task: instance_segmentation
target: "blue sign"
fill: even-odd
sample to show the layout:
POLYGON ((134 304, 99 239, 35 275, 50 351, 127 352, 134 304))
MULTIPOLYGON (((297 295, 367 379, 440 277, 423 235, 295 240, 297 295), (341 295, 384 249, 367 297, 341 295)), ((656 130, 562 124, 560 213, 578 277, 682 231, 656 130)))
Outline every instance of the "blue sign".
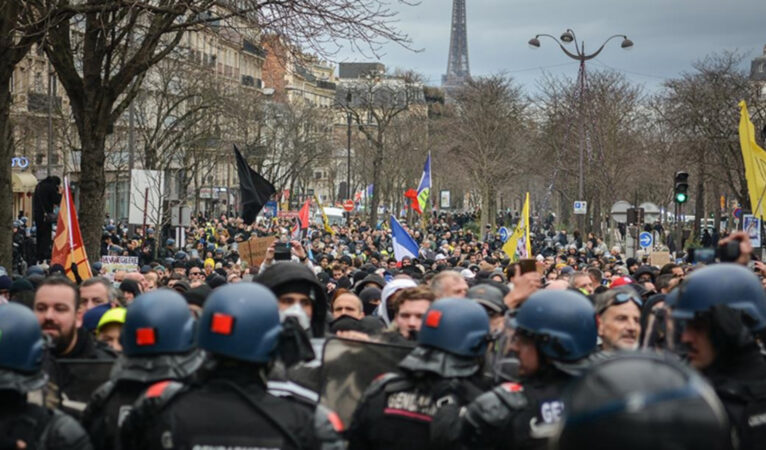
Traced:
POLYGON ((510 235, 508 228, 504 227, 500 227, 498 231, 498 233, 500 237, 502 242, 505 243, 508 239, 510 235))
POLYGON ((639 243, 642 248, 647 248, 652 246, 653 241, 653 237, 651 233, 649 232, 642 232, 639 236, 639 243))

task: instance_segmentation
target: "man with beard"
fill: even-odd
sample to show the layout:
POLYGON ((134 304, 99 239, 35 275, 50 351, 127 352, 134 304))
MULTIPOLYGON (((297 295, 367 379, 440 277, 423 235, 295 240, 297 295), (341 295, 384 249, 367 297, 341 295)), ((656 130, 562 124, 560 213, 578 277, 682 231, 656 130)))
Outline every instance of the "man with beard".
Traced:
POLYGON ((608 290, 597 297, 595 306, 598 318, 598 334, 602 341, 602 349, 607 351, 626 350, 636 350, 639 345, 639 337, 641 333, 641 313, 642 301, 635 291, 629 286, 625 286, 608 290))
POLYGON ((57 411, 36 405, 28 401, 27 395, 44 387, 47 378, 41 369, 45 344, 43 337, 34 315, 26 307, 13 303, 0 305, 0 449, 57 449, 90 450, 92 447, 87 434, 73 418, 57 411))
POLYGON ((110 359, 115 356, 107 347, 96 342, 94 338, 83 328, 77 329, 77 310, 79 306, 79 293, 76 286, 69 279, 62 277, 51 277, 42 281, 36 290, 33 306, 33 310, 44 333, 50 337, 54 343, 53 356, 57 359, 110 359))

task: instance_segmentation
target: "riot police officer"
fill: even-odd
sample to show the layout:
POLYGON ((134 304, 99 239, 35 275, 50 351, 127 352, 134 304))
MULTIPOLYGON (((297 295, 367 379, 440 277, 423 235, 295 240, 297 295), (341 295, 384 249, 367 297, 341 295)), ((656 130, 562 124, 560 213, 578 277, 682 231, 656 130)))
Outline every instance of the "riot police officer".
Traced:
POLYGON ((282 328, 275 296, 264 286, 254 283, 238 283, 217 288, 206 301, 198 325, 198 346, 210 353, 210 359, 198 373, 199 379, 192 383, 165 381, 153 385, 139 398, 121 430, 122 447, 128 449, 206 448, 259 448, 292 449, 338 448, 342 442, 339 433, 343 427, 337 416, 324 407, 302 402, 298 399, 274 396, 267 390, 266 375, 276 351, 282 328))
POLYGON ((35 316, 27 307, 14 303, 0 305, 0 448, 73 449, 92 449, 90 441, 84 430, 73 418, 60 412, 28 403, 27 398, 28 393, 42 388, 47 383, 47 376, 42 370, 42 362, 45 345, 42 332, 35 316))
POLYGON ((453 298, 435 301, 424 315, 418 338, 418 346, 399 363, 400 373, 383 374, 371 384, 354 413, 348 435, 350 449, 438 449, 461 448, 452 423, 442 418, 456 417, 444 412, 458 410, 482 393, 486 385, 482 378, 482 359, 490 337, 489 319, 483 308, 476 302, 453 298))
POLYGON ((554 439, 556 450, 611 450, 615 449, 628 450, 663 449, 686 450, 722 450, 727 448, 728 428, 725 411, 710 385, 695 372, 670 355, 623 353, 597 364, 573 384, 564 398, 566 410, 560 431, 554 439))
POLYGON ((90 435, 94 446, 100 449, 115 448, 120 426, 132 408, 134 402, 150 385, 163 380, 182 380, 187 378, 203 363, 203 352, 196 349, 195 321, 183 297, 173 290, 163 289, 140 295, 128 308, 120 338, 123 353, 116 363, 109 381, 96 390, 83 416, 83 423, 90 435))
POLYGON ((509 320, 507 329, 508 337, 506 348, 518 359, 518 382, 506 382, 481 395, 466 408, 461 420, 461 432, 464 443, 472 448, 504 448, 512 449, 545 448, 564 412, 564 405, 561 398, 565 386, 586 367, 587 359, 596 349, 597 337, 597 328, 594 309, 585 296, 573 291, 537 291, 529 297, 509 320))
POLYGON ((666 301, 671 308, 676 327, 675 333, 680 339, 679 349, 693 367, 701 371, 712 384, 725 407, 731 424, 734 448, 745 449, 763 448, 766 436, 766 365, 754 335, 766 331, 766 294, 758 278, 744 267, 736 264, 717 264, 693 271, 677 289, 669 294, 666 301))

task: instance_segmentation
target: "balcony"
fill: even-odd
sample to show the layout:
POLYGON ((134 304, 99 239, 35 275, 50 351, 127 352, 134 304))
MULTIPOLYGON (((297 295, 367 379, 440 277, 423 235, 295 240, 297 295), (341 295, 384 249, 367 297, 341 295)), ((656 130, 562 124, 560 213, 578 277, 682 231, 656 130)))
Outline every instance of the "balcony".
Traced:
POLYGON ((261 48, 255 44, 251 42, 246 39, 243 39, 243 43, 242 50, 249 53, 262 58, 266 58, 266 51, 261 48))

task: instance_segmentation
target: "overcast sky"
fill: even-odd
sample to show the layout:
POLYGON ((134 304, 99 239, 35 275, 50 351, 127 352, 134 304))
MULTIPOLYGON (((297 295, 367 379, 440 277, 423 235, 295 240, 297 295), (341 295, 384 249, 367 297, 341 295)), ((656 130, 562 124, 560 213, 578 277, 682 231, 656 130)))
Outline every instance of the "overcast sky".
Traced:
MULTIPOLYGON (((636 43, 631 51, 621 50, 619 39, 612 40, 598 58, 588 63, 591 69, 611 67, 624 73, 630 80, 643 84, 650 90, 656 89, 664 79, 675 77, 684 71, 690 71, 692 62, 712 52, 737 49, 747 54, 747 69, 751 58, 761 55, 766 41, 766 0, 467 0, 468 40, 470 67, 472 76, 502 73, 512 76, 530 92, 534 92, 536 80, 545 72, 576 76, 577 62, 566 57, 553 40, 543 39, 539 49, 533 50, 526 44, 535 34, 546 33, 558 36, 567 28, 573 28, 579 40, 585 40, 586 52, 594 50, 608 37, 614 34, 625 34, 636 43)), ((396 6, 401 12, 399 28, 411 36, 414 48, 424 49, 418 54, 394 45, 387 45, 381 61, 389 68, 399 67, 413 69, 425 75, 431 85, 439 85, 447 64, 452 0, 422 0, 418 7, 396 6)), ((335 58, 345 61, 364 61, 370 59, 358 54, 341 53, 335 58)))

